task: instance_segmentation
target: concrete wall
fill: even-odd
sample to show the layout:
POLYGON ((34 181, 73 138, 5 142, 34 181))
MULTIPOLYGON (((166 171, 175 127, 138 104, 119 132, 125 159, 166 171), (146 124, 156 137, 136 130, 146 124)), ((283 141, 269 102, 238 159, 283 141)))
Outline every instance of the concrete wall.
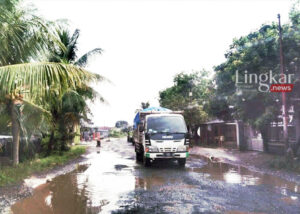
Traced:
POLYGON ((247 150, 262 151, 263 151, 263 142, 262 137, 259 131, 258 131, 254 129, 248 125, 245 124, 244 127, 244 136, 245 142, 247 146, 247 150))

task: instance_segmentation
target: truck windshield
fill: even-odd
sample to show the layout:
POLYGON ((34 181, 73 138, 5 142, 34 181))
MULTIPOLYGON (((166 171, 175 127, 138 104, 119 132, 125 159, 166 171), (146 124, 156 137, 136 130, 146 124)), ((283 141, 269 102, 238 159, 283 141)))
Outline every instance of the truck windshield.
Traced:
POLYGON ((152 133, 186 133, 187 131, 185 123, 182 117, 174 116, 163 116, 161 117, 149 117, 147 120, 147 132, 151 134, 152 133))

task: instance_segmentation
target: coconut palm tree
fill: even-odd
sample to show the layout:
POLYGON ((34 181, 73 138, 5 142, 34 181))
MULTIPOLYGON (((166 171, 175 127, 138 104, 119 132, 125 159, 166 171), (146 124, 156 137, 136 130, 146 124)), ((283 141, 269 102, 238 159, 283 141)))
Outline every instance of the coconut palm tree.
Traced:
MULTIPOLYGON (((74 141, 75 136, 80 132, 80 119, 88 120, 87 115, 90 111, 86 102, 86 100, 93 100, 98 97, 100 101, 105 102, 102 96, 87 85, 83 85, 75 89, 77 90, 70 90, 64 94, 61 98, 56 100, 50 107, 53 117, 55 125, 64 124, 59 129, 63 137, 67 137, 71 142, 74 141)), ((96 48, 84 54, 78 58, 77 56, 78 46, 77 48, 78 40, 80 32, 77 28, 72 35, 68 30, 64 29, 58 29, 57 33, 59 37, 60 41, 67 49, 63 49, 59 47, 53 47, 50 52, 49 61, 54 62, 61 62, 75 65, 83 68, 87 65, 90 58, 94 55, 103 53, 101 48, 96 48)), ((54 141, 54 131, 56 127, 54 124, 50 139, 48 151, 51 151, 51 147, 53 147, 54 141)), ((103 76, 101 80, 104 80, 103 76)), ((66 141, 64 138, 64 142, 66 141)))
POLYGON ((18 6, 17 1, 8 1, 10 4, 1 5, 0 12, 0 99, 6 103, 9 109, 12 129, 13 143, 13 164, 17 165, 19 162, 20 123, 19 119, 21 113, 20 108, 25 102, 43 110, 42 106, 49 98, 54 90, 56 94, 62 94, 67 90, 71 88, 75 88, 90 81, 97 79, 98 76, 87 71, 77 66, 61 63, 37 62, 31 62, 41 58, 48 48, 55 44, 64 49, 63 44, 58 40, 51 26, 55 26, 51 23, 47 22, 34 14, 32 10, 22 9, 18 6))
POLYGON ((72 35, 71 34, 68 30, 64 29, 58 29, 57 32, 60 42, 65 46, 57 47, 53 47, 50 52, 49 62, 62 62, 76 65, 80 67, 84 67, 88 64, 88 60, 89 60, 91 56, 102 53, 102 49, 100 48, 96 48, 84 54, 80 57, 78 58, 77 54, 78 48, 78 39, 80 35, 80 30, 76 29, 72 35))
POLYGON ((87 75, 90 79, 94 79, 93 75, 84 70, 72 65, 45 63, 31 63, 29 64, 23 64, 4 66, 0 67, 0 96, 5 97, 8 102, 11 116, 13 141, 13 160, 14 164, 18 164, 18 155, 20 136, 20 124, 19 122, 20 108, 24 102, 42 108, 39 105, 43 104, 43 99, 47 100, 52 91, 56 91, 57 94, 63 94, 66 89, 75 88, 85 82, 87 75), (39 103, 37 105, 33 103, 39 103))

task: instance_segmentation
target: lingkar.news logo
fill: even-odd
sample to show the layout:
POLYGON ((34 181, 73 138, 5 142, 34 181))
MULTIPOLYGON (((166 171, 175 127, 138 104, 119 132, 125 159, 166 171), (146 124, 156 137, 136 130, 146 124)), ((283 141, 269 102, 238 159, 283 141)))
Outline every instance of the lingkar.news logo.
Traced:
POLYGON ((274 74, 271 70, 267 73, 258 74, 254 73, 248 73, 248 71, 246 71, 240 74, 239 71, 236 71, 236 84, 240 86, 257 86, 257 90, 260 92, 292 92, 294 84, 292 84, 292 79, 293 81, 294 74, 274 74))

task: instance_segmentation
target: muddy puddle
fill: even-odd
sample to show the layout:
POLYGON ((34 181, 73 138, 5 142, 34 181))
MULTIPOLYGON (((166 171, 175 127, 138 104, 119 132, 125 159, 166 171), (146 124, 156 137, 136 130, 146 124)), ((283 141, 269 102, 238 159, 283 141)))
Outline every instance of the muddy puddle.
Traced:
POLYGON ((128 165, 125 160, 120 161, 120 158, 113 153, 104 153, 100 152, 100 154, 95 152, 96 153, 89 154, 89 158, 93 162, 78 166, 77 169, 71 172, 57 177, 52 180, 41 185, 36 188, 35 189, 32 196, 19 201, 11 207, 11 211, 15 214, 48 214, 52 213, 63 214, 67 213, 78 214, 82 214, 87 213, 91 214, 103 212, 107 213, 118 208, 117 202, 123 193, 127 193, 135 189, 135 179, 131 172, 132 172, 132 166, 130 165, 132 161, 128 161, 128 165), (121 162, 125 164, 117 165, 121 162))
POLYGON ((210 179, 221 181, 232 184, 238 184, 244 186, 254 186, 263 185, 271 189, 274 189, 276 193, 283 195, 281 200, 287 204, 299 204, 300 200, 299 193, 300 195, 300 187, 297 183, 288 181, 272 175, 252 171, 246 168, 241 166, 237 166, 225 163, 216 162, 212 162, 208 159, 204 158, 199 159, 204 160, 209 163, 201 167, 192 167, 187 170, 191 172, 201 173, 210 179))
MULTIPOLYGON (((137 190, 162 190, 172 190, 172 188, 183 189, 198 188, 195 186, 186 184, 182 178, 184 176, 190 176, 189 173, 201 173, 205 178, 243 186, 256 185, 263 185, 273 190, 282 195, 282 201, 287 204, 292 205, 299 202, 299 195, 300 191, 297 184, 269 175, 251 171, 243 167, 222 163, 215 163, 205 160, 193 157, 189 161, 185 169, 181 169, 176 163, 172 163, 168 166, 162 167, 154 166, 148 169, 145 168, 131 159, 123 158, 115 152, 102 151, 100 153, 94 152, 87 157, 91 162, 80 165, 74 171, 57 177, 52 180, 41 185, 36 188, 33 195, 14 204, 11 209, 14 214, 31 214, 70 213, 74 214, 89 213, 107 213, 118 209, 120 205, 119 202, 120 198, 129 200, 128 194, 137 190)), ((130 200, 136 200, 131 198, 130 200)))
POLYGON ((42 214, 59 213, 98 213, 102 211, 104 206, 110 203, 106 200, 100 198, 97 203, 93 204, 89 197, 88 191, 88 185, 84 183, 86 182, 88 178, 84 178, 83 175, 88 166, 80 166, 78 169, 70 173, 56 177, 50 182, 41 185, 36 188, 32 196, 24 199, 14 204, 11 208, 12 212, 17 214, 20 213, 24 214, 28 213, 33 214, 37 214, 44 213, 42 214))
POLYGON ((167 183, 167 179, 163 178, 165 177, 154 175, 146 177, 137 177, 136 180, 136 188, 141 188, 145 190, 149 190, 153 188, 154 187, 158 186, 162 186, 166 184, 167 183))

